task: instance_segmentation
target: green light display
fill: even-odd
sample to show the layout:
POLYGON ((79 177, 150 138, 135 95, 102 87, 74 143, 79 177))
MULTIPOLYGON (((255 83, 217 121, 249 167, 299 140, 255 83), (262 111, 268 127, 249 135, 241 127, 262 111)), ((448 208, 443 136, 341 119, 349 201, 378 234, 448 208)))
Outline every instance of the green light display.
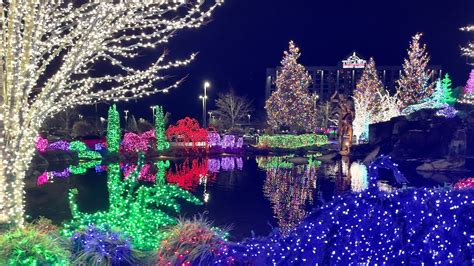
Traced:
POLYGON ((109 152, 118 152, 120 148, 121 134, 120 121, 120 117, 115 105, 113 105, 109 108, 108 112, 108 116, 107 133, 106 137, 107 141, 107 148, 109 152))
POLYGON ((75 189, 71 190, 69 194, 69 202, 73 219, 65 225, 64 235, 71 236, 75 230, 84 229, 90 224, 94 224, 99 227, 109 226, 131 238, 133 246, 139 249, 146 250, 156 249, 166 235, 163 228, 172 225, 176 223, 176 219, 168 214, 169 212, 179 213, 180 206, 177 200, 181 199, 194 204, 202 204, 198 199, 188 192, 174 185, 167 184, 164 180, 164 175, 170 163, 166 161, 157 163, 158 171, 156 183, 152 186, 141 185, 137 180, 140 170, 143 165, 144 156, 141 153, 136 169, 125 179, 121 176, 120 167, 118 163, 108 165, 108 179, 107 183, 109 194, 109 207, 107 211, 102 211, 91 214, 81 212, 76 202, 76 197, 79 192, 75 189))
POLYGON ((91 151, 86 145, 86 144, 80 141, 74 141, 70 143, 69 149, 70 151, 74 151, 78 153, 78 157, 79 159, 92 160, 101 160, 102 158, 101 154, 99 152, 95 151, 91 151))
POLYGON ((265 170, 268 169, 279 168, 286 169, 290 169, 294 167, 294 164, 286 160, 292 158, 293 158, 293 154, 288 156, 270 156, 272 157, 266 156, 257 156, 256 159, 258 167, 265 170))
POLYGON ((165 125, 165 121, 164 112, 162 106, 157 106, 155 113, 155 127, 156 147, 157 151, 162 151, 166 150, 170 148, 170 144, 167 140, 165 132, 166 132, 165 125))
POLYGON ((259 137, 258 142, 258 147, 263 148, 273 148, 294 149, 313 146, 320 146, 328 143, 328 138, 326 135, 308 134, 301 135, 276 135, 272 136, 266 135, 259 137))
POLYGON ((82 161, 76 166, 70 166, 69 169, 72 174, 78 175, 85 174, 87 171, 87 169, 92 168, 96 166, 101 164, 103 162, 100 160, 93 160, 91 161, 82 161))

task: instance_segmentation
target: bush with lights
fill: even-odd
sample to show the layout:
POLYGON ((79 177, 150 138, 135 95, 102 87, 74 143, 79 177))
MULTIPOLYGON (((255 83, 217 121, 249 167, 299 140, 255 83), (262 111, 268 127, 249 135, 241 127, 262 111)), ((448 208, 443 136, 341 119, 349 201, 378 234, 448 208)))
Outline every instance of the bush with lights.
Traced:
POLYGON ((65 265, 69 262, 70 253, 68 249, 68 242, 57 234, 56 228, 50 223, 45 220, 41 220, 34 224, 29 224, 22 228, 17 228, 0 235, 0 265, 65 265))
POLYGON ((222 254, 227 248, 225 240, 228 234, 227 230, 213 227, 212 224, 201 216, 195 217, 191 220, 179 220, 177 224, 171 228, 168 233, 168 237, 162 242, 158 251, 158 265, 187 265, 192 263, 194 265, 210 265, 212 259, 222 254))
POLYGON ((71 250, 72 254, 71 261, 72 265, 135 265, 139 261, 140 257, 136 255, 140 253, 132 248, 129 239, 128 239, 120 233, 112 231, 107 228, 102 229, 94 226, 95 225, 89 225, 86 229, 75 232, 71 238, 72 246, 71 250))
POLYGON ((445 188, 420 188, 400 189, 387 193, 379 190, 377 186, 378 171, 381 167, 390 169, 398 181, 405 182, 403 175, 396 169, 397 165, 390 161, 388 157, 372 164, 369 168, 369 187, 360 193, 352 193, 336 197, 306 218, 304 222, 285 237, 278 232, 266 238, 252 239, 230 246, 226 254, 215 260, 215 264, 240 265, 314 265, 320 264, 329 265, 375 264, 387 265, 416 264, 440 265, 445 264, 463 265, 471 263, 474 258, 473 242, 474 234, 474 194, 472 189, 452 190, 445 188))

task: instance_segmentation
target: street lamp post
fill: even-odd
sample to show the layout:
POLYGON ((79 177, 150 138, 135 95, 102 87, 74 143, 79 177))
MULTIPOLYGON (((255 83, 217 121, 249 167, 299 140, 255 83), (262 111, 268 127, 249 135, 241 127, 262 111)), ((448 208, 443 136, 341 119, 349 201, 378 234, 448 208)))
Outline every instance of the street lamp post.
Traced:
POLYGON ((210 86, 210 83, 206 81, 204 84, 204 96, 201 95, 199 98, 202 99, 203 110, 202 111, 202 116, 203 122, 202 120, 203 128, 205 128, 207 127, 207 102, 206 104, 207 98, 207 90, 210 86))
POLYGON ((157 106, 152 106, 150 107, 152 110, 152 120, 154 121, 156 113, 155 114, 155 109, 156 111, 157 106))
POLYGON ((248 122, 250 125, 251 115, 250 114, 246 115, 248 116, 248 122))
POLYGON ((125 116, 125 122, 127 122, 128 118, 128 114, 129 110, 124 110, 125 116))

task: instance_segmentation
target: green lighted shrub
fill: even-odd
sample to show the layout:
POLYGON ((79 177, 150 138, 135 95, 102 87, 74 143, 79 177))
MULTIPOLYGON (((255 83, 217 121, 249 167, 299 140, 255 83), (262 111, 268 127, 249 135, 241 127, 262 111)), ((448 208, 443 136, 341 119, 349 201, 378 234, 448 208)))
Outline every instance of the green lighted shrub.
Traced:
POLYGON ((158 265, 188 265, 190 262, 193 265, 210 265, 212 258, 219 255, 227 249, 225 238, 228 236, 228 230, 216 228, 209 222, 201 216, 192 218, 194 220, 186 220, 180 219, 177 224, 169 229, 167 238, 161 242, 158 252, 158 265))
POLYGON ((54 231, 51 224, 44 223, 42 224, 28 225, 24 228, 19 228, 0 235, 0 265, 64 265, 68 264, 70 253, 67 248, 68 248, 67 242, 57 234, 55 228, 54 231))
POLYGON ((108 113, 107 133, 106 137, 107 143, 107 148, 109 152, 118 152, 120 147, 121 135, 120 120, 120 116, 118 112, 115 104, 109 108, 108 113))
POLYGON ((320 146, 328 143, 328 138, 326 135, 308 134, 302 135, 276 135, 272 136, 266 135, 259 137, 258 142, 258 147, 263 148, 273 148, 294 149, 313 146, 320 146))

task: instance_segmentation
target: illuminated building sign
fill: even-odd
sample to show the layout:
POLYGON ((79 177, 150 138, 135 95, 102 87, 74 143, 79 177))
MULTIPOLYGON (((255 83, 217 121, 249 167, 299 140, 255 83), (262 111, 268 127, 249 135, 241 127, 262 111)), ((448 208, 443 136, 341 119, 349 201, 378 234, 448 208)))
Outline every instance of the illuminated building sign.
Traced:
POLYGON ((366 62, 366 60, 364 60, 357 56, 355 52, 345 60, 342 61, 343 67, 344 68, 357 68, 357 69, 361 68, 365 68, 366 62))

